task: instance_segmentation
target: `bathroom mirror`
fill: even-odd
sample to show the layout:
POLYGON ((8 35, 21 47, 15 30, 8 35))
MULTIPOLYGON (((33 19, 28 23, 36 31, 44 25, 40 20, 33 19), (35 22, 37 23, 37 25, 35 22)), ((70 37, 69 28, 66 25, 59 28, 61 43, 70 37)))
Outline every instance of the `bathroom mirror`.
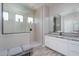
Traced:
POLYGON ((30 20, 33 24, 33 17, 31 11, 32 13, 32 9, 27 6, 26 4, 18 3, 3 3, 2 5, 3 9, 3 11, 2 9, 3 13, 2 26, 2 31, 3 29, 2 33, 4 34, 15 33, 25 33, 30 32, 31 25, 30 20))
POLYGON ((79 11, 77 10, 73 10, 75 11, 72 11, 62 16, 63 24, 62 23, 63 27, 63 31, 67 33, 79 33, 79 11))
MULTIPOLYGON (((53 19, 52 18, 53 22, 50 22, 54 24, 50 25, 53 27, 49 29, 51 29, 54 30, 51 32, 61 32, 59 31, 66 33, 79 33, 79 9, 74 9, 71 11, 60 13, 52 17, 53 19), (53 28, 54 29, 52 29, 52 28, 53 28)), ((49 22, 49 24, 50 24, 50 23, 49 22)))

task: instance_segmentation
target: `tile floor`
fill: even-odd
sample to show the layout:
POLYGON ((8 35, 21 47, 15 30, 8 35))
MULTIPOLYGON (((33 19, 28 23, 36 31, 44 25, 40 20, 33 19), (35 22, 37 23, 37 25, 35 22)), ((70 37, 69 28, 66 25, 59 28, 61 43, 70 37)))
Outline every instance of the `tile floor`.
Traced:
POLYGON ((33 50, 33 54, 32 52, 31 56, 64 56, 64 55, 57 52, 46 47, 38 46, 39 47, 34 47, 33 50))

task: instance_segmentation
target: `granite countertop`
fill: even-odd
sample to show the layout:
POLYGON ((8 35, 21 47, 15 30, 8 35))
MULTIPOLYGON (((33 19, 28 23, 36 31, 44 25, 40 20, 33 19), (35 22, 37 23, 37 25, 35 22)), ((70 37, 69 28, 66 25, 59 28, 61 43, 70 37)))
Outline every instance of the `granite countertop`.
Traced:
POLYGON ((46 34, 49 36, 59 38, 70 40, 75 41, 79 41, 79 37, 77 36, 78 37, 74 36, 67 36, 63 35, 61 36, 58 34, 46 34))

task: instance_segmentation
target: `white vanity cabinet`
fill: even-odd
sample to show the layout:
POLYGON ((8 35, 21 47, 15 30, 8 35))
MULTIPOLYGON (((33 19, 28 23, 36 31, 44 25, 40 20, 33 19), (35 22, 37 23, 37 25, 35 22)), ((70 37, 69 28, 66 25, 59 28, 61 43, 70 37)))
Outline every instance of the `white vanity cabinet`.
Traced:
POLYGON ((45 46, 46 46, 52 49, 53 50, 57 51, 65 55, 72 56, 79 56, 79 42, 70 40, 68 39, 61 38, 49 36, 45 36, 45 46))
POLYGON ((63 54, 67 55, 67 41, 60 38, 53 37, 47 36, 45 36, 45 45, 50 48, 63 54))
POLYGON ((79 56, 79 42, 75 41, 70 41, 69 39, 68 44, 68 55, 73 56, 79 56))

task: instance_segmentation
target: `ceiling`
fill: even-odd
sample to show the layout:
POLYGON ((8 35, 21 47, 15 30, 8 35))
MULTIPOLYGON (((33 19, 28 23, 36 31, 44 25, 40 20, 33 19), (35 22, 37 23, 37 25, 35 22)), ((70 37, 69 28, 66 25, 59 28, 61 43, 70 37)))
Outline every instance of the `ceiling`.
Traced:
POLYGON ((42 3, 29 3, 27 4, 30 8, 35 9, 40 8, 38 7, 45 5, 42 3))
POLYGON ((39 8, 40 7, 44 5, 51 5, 51 3, 8 3, 11 4, 23 6, 30 9, 34 9, 34 10, 39 8))
POLYGON ((33 9, 37 9, 42 6, 45 5, 49 5, 49 3, 22 3, 22 5, 24 5, 28 6, 28 7, 33 9))

